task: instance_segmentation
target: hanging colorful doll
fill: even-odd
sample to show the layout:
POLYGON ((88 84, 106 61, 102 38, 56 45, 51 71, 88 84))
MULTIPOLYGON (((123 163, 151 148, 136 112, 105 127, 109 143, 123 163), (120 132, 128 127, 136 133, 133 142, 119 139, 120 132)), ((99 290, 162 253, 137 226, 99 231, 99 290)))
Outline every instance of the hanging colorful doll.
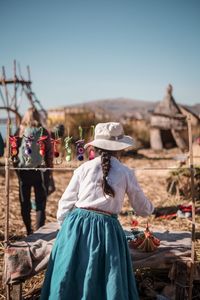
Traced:
POLYGON ((64 141, 65 144, 64 147, 66 151, 66 160, 67 162, 71 161, 72 157, 72 148, 71 150, 72 137, 69 137, 69 136, 65 138, 64 141))
MULTIPOLYGON (((93 147, 91 146, 89 146, 89 151, 88 149, 89 153, 88 156, 89 154, 89 160, 91 160, 95 158, 95 152, 93 147)), ((94 125, 91 126, 92 134, 93 135, 91 135, 93 140, 94 136, 94 125)))
POLYGON ((53 163, 58 164, 62 163, 62 162, 61 158, 59 161, 58 159, 60 155, 60 154, 58 150, 58 146, 61 142, 61 138, 59 138, 58 133, 58 131, 56 131, 55 134, 55 138, 51 138, 51 142, 53 146, 53 154, 55 158, 55 162, 53 163))
POLYGON ((46 141, 48 137, 49 136, 43 135, 43 128, 41 128, 41 134, 37 142, 38 145, 39 143, 39 152, 42 158, 42 162, 41 165, 43 166, 45 165, 45 161, 44 159, 46 151, 46 141))
POLYGON ((32 151, 31 146, 34 139, 33 135, 27 136, 23 135, 25 136, 23 136, 25 140, 25 148, 24 152, 26 164, 29 164, 31 161, 31 157, 32 151))
POLYGON ((9 136, 9 140, 11 151, 11 155, 13 162, 17 162, 18 160, 18 156, 17 158, 19 150, 18 149, 18 138, 20 137, 16 136, 9 136))
POLYGON ((197 144, 200 145, 200 138, 199 136, 196 140, 197 144))
POLYGON ((84 141, 82 137, 82 128, 83 127, 79 126, 79 132, 80 138, 76 143, 76 150, 77 158, 79 161, 83 161, 84 159, 84 141))
POLYGON ((134 249, 138 249, 144 252, 150 252, 154 251, 158 248, 160 244, 160 240, 153 235, 153 232, 150 231, 147 222, 147 226, 144 232, 139 233, 134 240, 130 241, 129 246, 129 247, 134 249))

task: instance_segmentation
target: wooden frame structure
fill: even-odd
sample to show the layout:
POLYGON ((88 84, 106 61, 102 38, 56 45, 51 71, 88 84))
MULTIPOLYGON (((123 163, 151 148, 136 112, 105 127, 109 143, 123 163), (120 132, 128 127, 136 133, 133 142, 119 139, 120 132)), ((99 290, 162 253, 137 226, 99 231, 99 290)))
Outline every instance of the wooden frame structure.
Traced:
MULTIPOLYGON (((36 96, 31 87, 32 81, 31 82, 30 68, 31 67, 27 66, 27 73, 28 79, 26 79, 22 76, 21 71, 20 65, 18 63, 18 73, 17 70, 17 65, 14 59, 13 66, 13 78, 7 78, 5 68, 6 67, 2 66, 2 72, 0 75, 0 110, 6 111, 7 116, 6 120, 1 118, 1 123, 5 123, 7 121, 6 147, 5 160, 5 235, 4 244, 6 249, 9 243, 9 182, 10 168, 9 161, 10 157, 9 148, 9 141, 11 122, 11 112, 16 117, 12 118, 17 128, 21 121, 22 116, 19 108, 23 105, 18 97, 19 93, 21 99, 23 94, 25 95, 25 98, 29 103, 31 107, 35 107, 43 113, 45 117, 47 117, 47 113, 36 96)), ((6 289, 6 295, 7 299, 11 299, 10 296, 10 288, 7 284, 6 289)), ((15 289, 13 289, 14 295, 15 293, 14 299, 21 299, 17 295, 15 289)))
POLYGON ((30 72, 30 68, 31 67, 27 66, 27 73, 28 79, 26 79, 22 76, 21 71, 20 65, 18 63, 18 71, 17 73, 16 61, 14 61, 13 66, 13 79, 7 78, 5 68, 3 65, 2 70, 2 74, 0 74, 0 99, 1 101, 0 110, 5 110, 9 119, 10 117, 10 113, 15 113, 15 124, 17 127, 20 123, 22 117, 20 111, 21 102, 19 98, 22 98, 22 95, 25 94, 26 98, 30 104, 30 106, 38 108, 47 118, 47 112, 43 107, 40 102, 36 97, 35 93, 32 91, 31 84, 32 84, 30 72), (17 96, 20 94, 20 97, 17 96))

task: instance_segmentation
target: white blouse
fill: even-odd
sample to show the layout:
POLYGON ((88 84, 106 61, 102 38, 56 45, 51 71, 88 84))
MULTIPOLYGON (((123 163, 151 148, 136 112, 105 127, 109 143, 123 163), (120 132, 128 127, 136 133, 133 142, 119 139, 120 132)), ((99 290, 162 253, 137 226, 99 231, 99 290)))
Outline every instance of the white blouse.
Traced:
POLYGON ((74 206, 79 207, 91 207, 117 214, 121 211, 123 204, 125 193, 127 194, 131 205, 135 211, 135 213, 141 216, 146 216, 152 213, 154 208, 152 204, 145 196, 136 179, 134 172, 114 157, 111 157, 111 167, 108 176, 108 183, 111 185, 115 192, 115 196, 113 197, 104 194, 102 187, 102 178, 103 176, 101 164, 101 157, 99 156, 92 160, 85 162, 75 170, 70 182, 60 200, 59 201, 57 215, 57 219, 61 226, 68 212, 74 208, 74 206))

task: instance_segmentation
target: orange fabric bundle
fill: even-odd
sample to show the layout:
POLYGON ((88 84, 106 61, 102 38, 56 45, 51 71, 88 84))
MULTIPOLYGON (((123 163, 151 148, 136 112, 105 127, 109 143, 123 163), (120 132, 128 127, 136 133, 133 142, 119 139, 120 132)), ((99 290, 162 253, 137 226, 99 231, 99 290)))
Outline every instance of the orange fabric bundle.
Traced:
POLYGON ((150 231, 147 223, 147 226, 144 232, 138 234, 136 238, 129 243, 129 247, 135 249, 139 249, 145 252, 150 252, 155 250, 159 247, 160 243, 160 240, 153 235, 153 232, 150 231))

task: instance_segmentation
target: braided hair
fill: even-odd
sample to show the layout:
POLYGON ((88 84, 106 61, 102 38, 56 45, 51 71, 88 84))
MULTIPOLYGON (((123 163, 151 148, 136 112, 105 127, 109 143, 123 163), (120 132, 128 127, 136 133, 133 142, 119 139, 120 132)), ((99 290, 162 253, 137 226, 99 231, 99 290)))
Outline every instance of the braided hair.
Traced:
POLYGON ((115 195, 115 193, 113 189, 108 183, 108 175, 111 165, 111 158, 112 152, 107 150, 99 149, 98 150, 98 151, 101 156, 101 164, 103 175, 102 187, 103 189, 104 194, 108 195, 112 197, 116 196, 115 195))

